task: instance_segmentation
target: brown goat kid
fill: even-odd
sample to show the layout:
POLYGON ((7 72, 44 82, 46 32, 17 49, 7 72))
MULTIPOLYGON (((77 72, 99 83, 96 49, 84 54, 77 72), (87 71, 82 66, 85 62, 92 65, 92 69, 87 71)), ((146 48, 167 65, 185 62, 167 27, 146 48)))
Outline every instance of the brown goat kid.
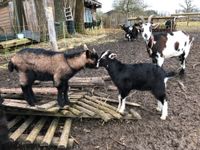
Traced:
POLYGON ((59 52, 49 51, 42 49, 35 49, 29 48, 23 49, 17 53, 11 59, 8 65, 8 68, 11 73, 14 70, 18 71, 20 84, 25 98, 29 105, 33 106, 36 101, 32 88, 32 84, 33 84, 35 80, 44 81, 53 81, 56 88, 57 88, 58 92, 57 98, 58 104, 61 108, 65 105, 69 105, 68 92, 68 80, 73 76, 79 71, 85 67, 90 68, 96 68, 97 61, 99 57, 93 48, 93 52, 88 49, 86 45, 84 45, 84 51, 76 53, 68 54, 63 52, 59 52))

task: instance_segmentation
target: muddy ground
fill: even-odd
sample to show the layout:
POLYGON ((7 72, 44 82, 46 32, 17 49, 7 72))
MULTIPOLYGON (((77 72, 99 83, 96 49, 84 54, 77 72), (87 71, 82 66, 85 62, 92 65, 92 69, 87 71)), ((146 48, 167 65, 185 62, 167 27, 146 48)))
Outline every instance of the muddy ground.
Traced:
MULTIPOLYGON (((144 110, 139 108, 134 108, 142 115, 142 120, 134 121, 136 120, 113 120, 105 123, 101 120, 81 119, 76 119, 73 121, 71 134, 79 143, 74 146, 73 150, 127 150, 131 149, 136 150, 199 150, 200 148, 200 71, 200 33, 189 33, 196 38, 195 39, 194 44, 188 57, 186 67, 186 76, 182 79, 178 77, 172 79, 168 81, 167 94, 169 101, 169 116, 166 121, 160 121, 160 114, 156 112, 155 108, 157 103, 154 97, 148 92, 135 92, 127 101, 137 102, 147 109, 144 110)), ((126 63, 151 62, 151 61, 147 54, 143 40, 139 37, 136 41, 130 42, 124 40, 123 33, 119 32, 108 36, 98 40, 98 41, 108 39, 106 43, 89 45, 90 48, 94 47, 99 54, 103 51, 108 49, 118 54, 118 59, 126 63)), ((18 87, 18 82, 16 74, 10 74, 5 70, 1 69, 0 83, 0 87, 18 87)), ((91 70, 87 69, 77 74, 77 76, 102 76, 107 75, 106 69, 101 68, 97 70, 91 70)), ((173 58, 166 60, 163 67, 168 71, 177 70, 179 67, 179 62, 177 58, 173 58)), ((107 93, 113 98, 117 99, 118 91, 108 92, 104 89, 95 89, 95 90, 107 93)))

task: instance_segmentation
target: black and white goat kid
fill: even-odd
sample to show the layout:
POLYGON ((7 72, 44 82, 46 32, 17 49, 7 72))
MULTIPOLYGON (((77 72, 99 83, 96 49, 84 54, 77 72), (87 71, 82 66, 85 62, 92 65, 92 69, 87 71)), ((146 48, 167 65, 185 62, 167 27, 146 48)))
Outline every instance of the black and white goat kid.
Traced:
POLYGON ((158 102, 158 106, 157 109, 158 111, 162 111, 161 120, 165 120, 168 115, 168 102, 167 102, 165 89, 166 83, 169 77, 171 77, 175 75, 176 74, 172 72, 170 73, 166 73, 160 66, 149 63, 131 64, 125 64, 116 59, 116 54, 112 53, 109 50, 102 53, 97 63, 97 68, 100 67, 105 67, 112 80, 118 89, 119 93, 118 100, 119 100, 119 104, 117 109, 120 113, 124 113, 125 107, 126 98, 130 92, 131 90, 150 91, 154 95, 158 102))
POLYGON ((152 61, 160 66, 162 66, 165 58, 178 57, 181 62, 181 66, 180 75, 183 75, 185 70, 185 62, 188 55, 194 39, 190 36, 182 31, 176 31, 168 33, 165 32, 152 34, 152 27, 151 20, 153 16, 152 14, 148 19, 148 20, 147 24, 142 16, 141 18, 143 22, 141 29, 142 36, 146 44, 148 54, 152 59, 152 61))
POLYGON ((137 38, 139 33, 139 31, 137 27, 135 25, 127 26, 124 24, 125 25, 120 25, 121 28, 123 28, 121 29, 125 31, 125 38, 129 39, 128 40, 128 41, 132 41, 132 40, 137 38))
POLYGON ((86 67, 91 68, 96 68, 98 57, 96 51, 90 51, 85 44, 84 47, 84 51, 69 54, 69 53, 50 51, 43 49, 37 49, 29 48, 23 49, 15 54, 11 59, 8 65, 8 68, 11 73, 14 70, 18 71, 20 84, 24 95, 24 97, 27 101, 29 105, 33 106, 36 101, 32 88, 32 86, 35 80, 46 81, 53 81, 56 88, 57 88, 58 92, 57 98, 58 104, 61 108, 65 105, 69 105, 70 102, 68 98, 68 80, 77 73, 77 72, 86 67))

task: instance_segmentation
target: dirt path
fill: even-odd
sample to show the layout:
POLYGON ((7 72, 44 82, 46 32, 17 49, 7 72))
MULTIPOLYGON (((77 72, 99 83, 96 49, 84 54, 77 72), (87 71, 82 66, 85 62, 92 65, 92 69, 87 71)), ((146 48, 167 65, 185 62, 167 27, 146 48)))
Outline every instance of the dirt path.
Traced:
MULTIPOLYGON (((155 98, 148 92, 137 92, 130 97, 128 101, 136 102, 144 106, 147 110, 136 109, 142 116, 142 120, 137 121, 123 120, 114 120, 104 124, 101 120, 84 120, 78 119, 73 121, 73 126, 71 134, 80 144, 75 146, 72 150, 95 150, 93 149, 102 150, 127 150, 131 149, 136 150, 199 150, 200 148, 200 72, 200 40, 199 33, 190 33, 195 37, 195 41, 188 58, 187 62, 186 75, 184 79, 174 78, 168 82, 167 93, 169 101, 169 116, 166 121, 162 121, 159 119, 160 115, 155 111, 156 103, 155 98)), ((109 49, 112 51, 117 53, 120 60, 127 63, 146 62, 151 62, 147 54, 143 40, 140 37, 137 41, 129 42, 124 40, 122 33, 112 35, 108 38, 111 42, 90 44, 89 47, 94 47, 99 54, 103 51, 109 49), (111 41, 116 39, 117 41, 111 41)), ((6 70, 1 70, 0 82, 0 86, 13 87, 18 85, 17 77, 14 75, 9 75, 6 70)), ((80 72, 77 76, 96 76, 107 75, 107 73, 102 67, 98 70, 85 70, 80 72)), ((165 61, 164 68, 167 70, 176 70, 179 66, 176 58, 172 58, 165 61)), ((109 92, 111 97, 117 99, 117 91, 109 92)), ((103 89, 95 89, 100 91, 107 92, 103 89)), ((97 40, 105 40, 105 36, 97 40)))

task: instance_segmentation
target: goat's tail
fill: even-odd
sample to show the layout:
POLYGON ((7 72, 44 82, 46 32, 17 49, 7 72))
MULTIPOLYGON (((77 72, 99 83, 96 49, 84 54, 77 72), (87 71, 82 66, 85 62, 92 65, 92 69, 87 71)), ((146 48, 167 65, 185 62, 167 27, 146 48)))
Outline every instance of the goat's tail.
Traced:
POLYGON ((15 65, 11 62, 13 61, 9 61, 8 66, 8 70, 11 72, 13 72, 14 68, 15 70, 15 65))
POLYGON ((169 78, 173 77, 177 75, 177 73, 173 71, 169 72, 167 72, 166 75, 167 78, 169 78))

